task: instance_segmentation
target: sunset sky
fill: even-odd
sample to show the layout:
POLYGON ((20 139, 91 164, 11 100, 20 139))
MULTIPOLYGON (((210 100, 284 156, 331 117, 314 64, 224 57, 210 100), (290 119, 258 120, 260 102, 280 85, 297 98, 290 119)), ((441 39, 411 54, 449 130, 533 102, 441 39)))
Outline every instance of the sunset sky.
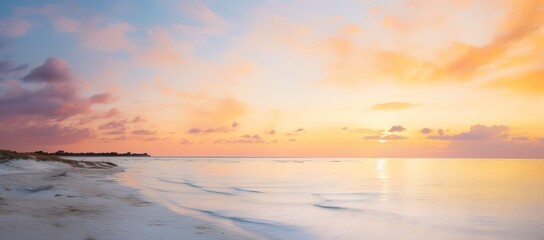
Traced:
POLYGON ((0 148, 27 151, 39 150, 145 152, 155 155, 355 157, 517 157, 544 158, 544 0, 443 0, 330 1, 312 0, 264 1, 178 1, 172 0, 126 1, 1 1, 0 6, 0 148))

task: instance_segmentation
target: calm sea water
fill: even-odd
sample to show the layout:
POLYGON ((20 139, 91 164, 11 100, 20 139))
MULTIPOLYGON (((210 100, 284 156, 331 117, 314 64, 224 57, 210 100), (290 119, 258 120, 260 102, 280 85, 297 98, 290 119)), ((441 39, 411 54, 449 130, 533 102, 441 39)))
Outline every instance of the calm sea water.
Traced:
POLYGON ((194 216, 252 233, 264 239, 544 239, 544 160, 492 159, 382 159, 220 158, 172 158, 120 159, 115 160, 127 169, 118 176, 122 183, 141 189, 145 195, 179 213, 194 216))

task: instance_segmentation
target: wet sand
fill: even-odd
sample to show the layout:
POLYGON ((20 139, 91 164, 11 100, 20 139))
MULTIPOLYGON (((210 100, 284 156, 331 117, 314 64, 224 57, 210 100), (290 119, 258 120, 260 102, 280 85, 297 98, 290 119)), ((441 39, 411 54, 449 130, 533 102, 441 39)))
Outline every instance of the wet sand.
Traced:
POLYGON ((250 236, 228 230, 216 225, 193 218, 175 213, 162 206, 146 200, 137 190, 118 184, 115 180, 114 174, 124 171, 119 167, 104 169, 93 169, 75 168, 62 163, 46 162, 37 162, 33 160, 11 160, 0 165, 0 239, 139 239, 248 239, 250 236))

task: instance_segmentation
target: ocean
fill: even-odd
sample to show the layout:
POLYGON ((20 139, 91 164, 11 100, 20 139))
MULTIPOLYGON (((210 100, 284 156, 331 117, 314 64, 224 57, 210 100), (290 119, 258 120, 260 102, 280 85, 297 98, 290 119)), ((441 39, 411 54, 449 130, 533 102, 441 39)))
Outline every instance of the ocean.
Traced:
POLYGON ((544 239, 544 160, 516 159, 421 159, 355 158, 200 158, 178 157, 153 157, 149 158, 105 158, 121 165, 126 170, 116 176, 121 183, 138 189, 150 199, 161 204, 178 213, 192 216, 237 230, 248 232, 262 239, 477 239, 544 239))

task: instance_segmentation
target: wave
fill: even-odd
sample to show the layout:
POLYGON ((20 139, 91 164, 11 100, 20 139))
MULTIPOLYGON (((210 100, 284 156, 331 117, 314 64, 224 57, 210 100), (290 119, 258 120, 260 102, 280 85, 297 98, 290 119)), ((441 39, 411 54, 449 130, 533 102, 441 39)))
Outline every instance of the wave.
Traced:
POLYGON ((218 191, 207 189, 201 186, 195 184, 188 181, 181 182, 168 180, 162 178, 158 178, 159 181, 170 183, 181 184, 186 185, 205 192, 217 194, 228 195, 234 195, 234 194, 227 192, 218 191))
POLYGON ((328 210, 341 211, 345 211, 361 213, 367 216, 377 217, 382 219, 395 220, 405 222, 412 222, 412 220, 403 215, 396 213, 387 211, 371 209, 363 208, 356 208, 340 206, 337 204, 341 204, 343 202, 351 202, 349 201, 325 201, 313 204, 313 206, 328 210))
POLYGON ((232 187, 234 190, 243 192, 256 193, 265 193, 260 191, 254 190, 245 189, 237 187, 236 187, 232 187))
POLYGON ((384 194, 377 192, 356 192, 352 193, 313 193, 313 195, 326 201, 332 201, 336 200, 349 201, 355 202, 364 201, 370 201, 374 200, 378 198, 384 194))
POLYGON ((141 184, 137 184, 138 186, 149 189, 160 192, 171 193, 179 193, 178 191, 163 189, 149 186, 141 184))
POLYGON ((318 203, 313 205, 320 208, 335 210, 355 210, 357 209, 352 209, 343 207, 335 206, 326 205, 318 203))
POLYGON ((170 204, 171 203, 178 207, 194 211, 199 212, 212 217, 228 220, 239 223, 255 225, 271 229, 285 231, 297 231, 302 229, 295 226, 289 225, 279 222, 267 220, 250 218, 234 216, 225 215, 215 211, 206 210, 188 207, 179 204, 175 202, 170 200, 170 204))
POLYGON ((274 162, 283 163, 305 163, 305 161, 295 160, 273 160, 274 162))

